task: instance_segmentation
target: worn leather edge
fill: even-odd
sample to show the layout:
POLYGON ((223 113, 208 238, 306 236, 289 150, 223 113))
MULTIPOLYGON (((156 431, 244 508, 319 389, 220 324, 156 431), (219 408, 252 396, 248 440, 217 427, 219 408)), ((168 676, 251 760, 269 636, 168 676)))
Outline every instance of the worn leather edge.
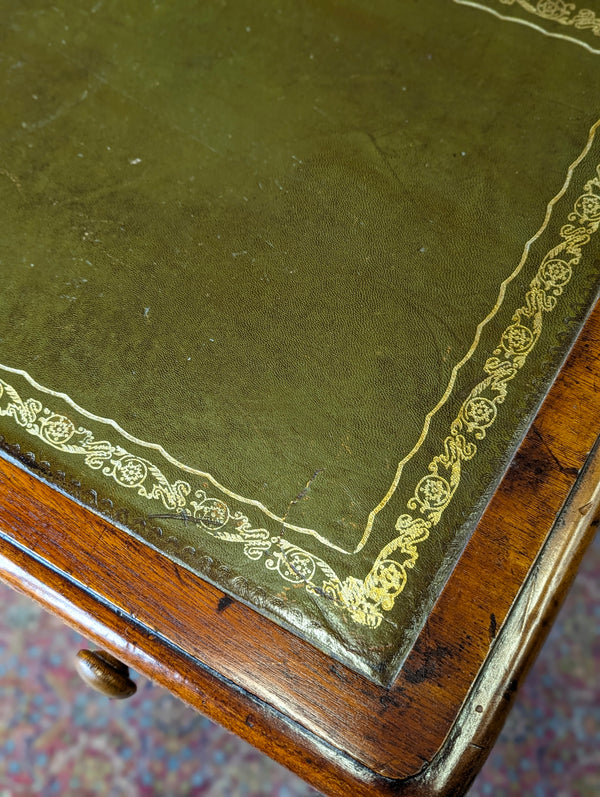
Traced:
POLYGON ((474 685, 441 748, 431 763, 415 776, 401 780, 384 779, 321 740, 279 712, 187 656, 156 634, 71 582, 68 590, 81 599, 76 602, 64 596, 65 581, 72 581, 2 536, 0 540, 0 576, 11 586, 35 599, 38 603, 62 617, 65 622, 112 652, 125 662, 262 750, 332 797, 345 797, 350 785, 357 797, 391 796, 406 797, 442 797, 464 793, 480 769, 502 727, 517 690, 540 648, 574 576, 580 561, 593 536, 600 504, 600 446, 597 445, 536 561, 474 685), (204 694, 194 673, 209 681, 212 691, 209 698, 204 694), (165 664, 165 649, 172 662, 165 664), (85 604, 92 603, 93 615, 85 604))
MULTIPOLYGON (((479 542, 485 543, 490 534, 495 539, 492 523, 503 523, 507 497, 518 502, 520 491, 533 495, 534 490, 546 494, 544 484, 569 484, 568 490, 560 491, 561 501, 551 503, 552 509, 544 521, 546 532, 540 534, 532 555, 526 555, 527 565, 510 596, 510 600, 500 614, 497 599, 504 605, 504 594, 495 595, 493 605, 487 597, 484 606, 478 606, 476 593, 472 594, 472 607, 478 618, 473 626, 448 625, 446 613, 451 605, 460 605, 456 595, 467 595, 468 584, 462 576, 473 572, 469 567, 458 567, 442 596, 446 600, 434 610, 428 628, 419 638, 421 643, 405 670, 405 676, 387 692, 373 691, 365 681, 339 667, 312 655, 312 648, 303 650, 310 655, 306 662, 301 661, 305 679, 300 690, 281 675, 286 666, 287 655, 295 655, 291 649, 299 646, 280 632, 283 653, 272 659, 268 682, 261 679, 261 672, 249 678, 246 671, 240 670, 241 680, 230 675, 237 670, 224 657, 220 641, 217 646, 219 655, 215 658, 213 648, 212 659, 204 659, 204 654, 214 645, 207 632, 209 625, 217 635, 214 640, 223 640, 227 630, 248 619, 240 604, 231 601, 227 622, 223 623, 216 604, 224 594, 207 585, 207 596, 198 595, 214 615, 203 617, 199 630, 207 639, 198 638, 190 650, 176 623, 171 629, 173 643, 196 659, 200 658, 235 683, 241 683, 248 693, 261 696, 265 704, 275 708, 323 739, 325 745, 344 747, 357 759, 364 761, 365 767, 374 776, 382 760, 384 764, 379 771, 389 778, 406 778, 428 767, 456 722, 456 718, 482 664, 489 656, 491 632, 488 628, 490 614, 481 616, 481 609, 495 611, 499 628, 503 624, 526 577, 565 503, 589 461, 589 452, 596 440, 597 420, 594 381, 597 365, 597 336, 600 315, 596 312, 593 325, 589 322, 569 361, 572 365, 564 368, 558 382, 550 392, 545 413, 541 413, 535 435, 528 435, 529 443, 516 459, 507 477, 503 500, 501 489, 493 504, 505 509, 488 514, 486 535, 479 542), (579 430, 577 451, 586 453, 572 460, 565 451, 557 457, 552 451, 552 440, 558 445, 563 438, 559 435, 545 439, 549 430, 544 422, 555 418, 557 412, 578 418, 579 430), (475 655, 477 667, 471 668, 469 663, 473 658, 473 639, 467 631, 475 632, 485 647, 484 656, 475 655), (458 677, 460 687, 455 697, 448 692, 448 677, 458 677), (411 695, 412 710, 404 717, 403 693, 411 695), (435 658, 439 649, 449 665, 441 672, 435 658), (385 736, 376 737, 377 727, 381 735, 383 724, 370 722, 373 717, 379 717, 382 722, 387 718, 385 736), (395 743, 395 733, 399 727, 411 728, 406 734, 395 743), (343 708, 339 703, 347 693, 352 698, 343 708), (461 668, 466 664, 470 677, 461 676, 461 668), (593 407, 583 407, 580 401, 589 401, 593 407), (452 628, 452 639, 445 633, 448 628, 452 628), (330 711, 338 718, 332 724, 330 711), (356 722, 367 722, 370 730, 361 725, 356 722), (557 483, 551 474, 562 477, 557 483), (203 651, 199 658, 193 651, 203 651), (579 405, 579 415, 573 412, 579 405), (386 758, 381 758, 384 747, 386 758), (438 727, 432 730, 432 721, 438 727), (317 697, 324 701, 315 703, 317 697), (424 736, 419 738, 420 728, 424 736), (221 669, 220 660, 226 669, 221 669)), ((20 538, 22 550, 32 550, 26 524, 38 523, 37 532, 31 541, 39 556, 46 548, 46 537, 44 533, 43 506, 36 506, 35 482, 40 480, 15 463, 6 472, 9 482, 20 483, 25 476, 33 493, 23 495, 20 538), (35 538, 40 545, 36 549, 35 538)), ((53 519, 61 526, 66 522, 75 532, 88 520, 97 527, 101 519, 60 492, 44 484, 45 489, 57 496, 61 516, 53 519)), ((120 591, 105 592, 103 585, 113 583, 112 573, 100 567, 91 571, 98 589, 96 594, 104 595, 107 602, 120 605, 120 591)), ((108 551, 103 551, 101 542, 113 539, 98 527, 88 540, 93 548, 88 552, 93 563, 102 564, 108 551)), ((137 600, 123 604, 130 619, 143 617, 147 627, 156 628, 152 613, 145 611, 144 602, 137 600)), ((73 573, 72 582, 80 571, 72 555, 65 558, 61 555, 57 559, 49 558, 60 573, 73 573)), ((124 588, 122 575, 132 570, 124 561, 121 575, 117 571, 114 583, 124 588)), ((96 614, 97 600, 91 594, 81 600, 93 603, 92 617, 96 614)), ((193 670, 203 684, 206 677, 200 666, 193 670)), ((537 514, 521 518, 525 523, 538 522, 537 514)), ((74 592, 68 582, 63 579, 62 593, 74 592)), ((135 546, 131 537, 131 549, 128 544, 121 553, 126 557, 135 546)), ((182 584, 188 580, 184 570, 176 576, 182 584)), ((163 646, 161 651, 168 663, 170 647, 163 646)), ((462 565, 473 563, 466 550, 462 565)), ((257 645, 256 654, 265 658, 265 649, 257 645)), ((8 504, 6 515, 10 530, 11 512, 8 504)), ((70 554, 76 553, 79 546, 76 542, 70 554)), ((45 499, 38 496, 37 504, 43 504, 45 499)), ((489 556, 495 548, 486 548, 489 556)), ((59 528, 58 543, 63 536, 59 528)), ((71 535, 74 541, 80 535, 71 535)), ((78 583, 90 584, 84 579, 78 583)), ((455 622, 458 618, 451 612, 455 622)))
MULTIPOLYGON (((222 540, 243 542, 246 555, 256 562, 269 550, 264 562, 268 570, 279 573, 287 584, 304 585, 311 595, 325 599, 326 606, 344 611, 359 626, 377 628, 404 589, 409 574, 419 558, 417 546, 429 539, 457 492, 466 463, 471 461, 496 418, 499 405, 504 404, 511 382, 524 365, 540 336, 544 314, 554 311, 565 286, 572 281, 573 268, 580 264, 583 249, 600 226, 597 194, 600 178, 592 176, 585 182, 568 218, 580 225, 564 224, 560 229, 561 242, 546 253, 525 295, 526 299, 504 331, 497 348, 486 362, 483 378, 471 389, 443 442, 405 505, 409 511, 396 518, 395 530, 400 533, 381 548, 364 579, 349 576, 342 581, 327 561, 278 535, 270 537, 265 528, 250 530, 248 517, 238 518, 238 532, 226 531, 222 540), (288 559, 293 551, 313 574, 307 575, 288 559)), ((97 471, 105 459, 88 429, 76 428, 72 420, 40 405, 32 410, 32 399, 23 400, 13 386, 0 380, 0 396, 4 389, 13 401, 0 414, 12 416, 21 427, 55 449, 94 456, 94 463, 85 463, 97 471), (94 446, 72 444, 75 433, 85 435, 94 446)), ((115 480, 122 487, 137 488, 146 497, 157 498, 159 493, 167 510, 179 509, 187 519, 185 496, 191 485, 180 481, 170 484, 152 462, 102 441, 101 446, 108 446, 112 456, 117 453, 111 472, 104 467, 101 472, 115 480), (133 481, 118 476, 123 461, 140 469, 133 481), (150 494, 142 486, 151 472, 157 480, 150 494)), ((0 370, 20 375, 35 389, 64 400, 79 413, 92 420, 110 426, 131 442, 157 451, 177 468, 209 478, 220 490, 234 496, 210 476, 177 462, 159 445, 134 438, 112 419, 95 416, 76 404, 69 396, 40 385, 25 371, 0 364, 0 370)), ((545 232, 557 202, 564 198, 576 169, 583 163, 592 149, 599 120, 590 129, 586 145, 568 169, 564 185, 547 205, 545 220, 539 231, 527 243, 519 267, 502 284, 501 293, 528 259, 530 244, 545 232)), ((344 646, 348 652, 347 663, 376 680, 378 664, 387 665, 384 681, 390 683, 399 664, 368 659, 363 645, 350 654, 350 640, 343 644, 336 633, 328 635, 325 646, 334 646, 344 661, 344 646)), ((201 492, 214 510, 225 513, 211 533, 216 533, 235 517, 224 503, 201 492)), ((370 516, 370 523, 395 492, 405 460, 400 463, 393 486, 370 516)), ((148 517, 178 519, 178 512, 148 517)), ((318 634, 307 634, 316 645, 324 643, 318 634)), ((354 553, 367 541, 365 536, 354 553)), ((293 627, 293 619, 283 618, 293 627)), ((276 613, 284 614, 282 604, 276 613)))

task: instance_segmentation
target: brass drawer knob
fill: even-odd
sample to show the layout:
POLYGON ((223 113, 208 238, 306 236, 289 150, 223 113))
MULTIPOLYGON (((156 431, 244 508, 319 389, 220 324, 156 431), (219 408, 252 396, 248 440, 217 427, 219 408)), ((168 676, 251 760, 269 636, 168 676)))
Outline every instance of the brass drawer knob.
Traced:
POLYGON ((137 690, 136 684, 129 678, 129 668, 109 653, 102 650, 91 651, 84 649, 77 653, 75 664, 78 673, 86 684, 107 697, 114 699, 124 699, 133 695, 137 690))

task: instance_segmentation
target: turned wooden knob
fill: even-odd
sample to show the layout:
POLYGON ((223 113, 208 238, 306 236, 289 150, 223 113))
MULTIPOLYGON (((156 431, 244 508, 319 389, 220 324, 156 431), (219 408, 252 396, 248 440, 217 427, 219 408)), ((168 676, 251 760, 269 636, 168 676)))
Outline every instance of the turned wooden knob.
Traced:
POLYGON ((137 690, 136 684, 129 678, 129 668, 109 653, 102 650, 91 651, 84 649, 77 652, 75 664, 78 673, 86 684, 107 697, 114 699, 124 699, 133 695, 137 690))

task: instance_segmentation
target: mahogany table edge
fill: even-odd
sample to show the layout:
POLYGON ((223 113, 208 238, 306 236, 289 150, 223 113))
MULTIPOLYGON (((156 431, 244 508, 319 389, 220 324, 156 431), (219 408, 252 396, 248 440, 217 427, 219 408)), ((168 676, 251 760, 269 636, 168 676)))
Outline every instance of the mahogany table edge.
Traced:
POLYGON ((29 596, 97 644, 103 646, 141 674, 169 689, 172 693, 268 754, 331 797, 346 797, 349 786, 357 796, 439 797, 463 793, 478 773, 500 731, 519 686, 541 646, 575 574, 585 550, 593 539, 600 503, 600 447, 597 447, 537 560, 448 736, 433 761, 415 776, 400 780, 382 778, 280 713, 197 662, 131 618, 121 616, 111 607, 9 540, 4 534, 0 534, 0 577, 11 586, 29 596), (201 672, 203 681, 211 683, 211 691, 200 690, 196 676, 201 672))
POLYGON ((425 797, 462 794, 478 773, 501 729, 520 684, 541 647, 593 535, 598 521, 591 522, 600 508, 600 449, 596 449, 574 492, 538 558, 480 674, 436 757, 418 775, 398 781, 377 775, 261 701, 212 672, 131 618, 121 616, 109 606, 13 543, 3 533, 0 537, 0 575, 4 581, 62 618, 65 623, 113 653, 138 672, 161 685, 266 753, 331 797, 345 797, 349 785, 358 797, 382 795, 425 797), (200 671, 213 684, 211 693, 199 689, 195 676, 200 671), (538 577, 541 572, 552 575, 544 580, 538 577))
MULTIPOLYGON (((0 573, 12 585, 28 593, 98 643, 121 657, 125 662, 162 684, 332 795, 342 794, 344 782, 352 782, 356 794, 444 794, 434 761, 442 761, 450 755, 448 746, 464 720, 464 709, 457 720, 459 706, 468 704, 467 685, 460 686, 454 697, 452 719, 441 718, 436 735, 430 739, 427 758, 421 756, 418 766, 395 775, 359 761, 348 745, 330 734, 319 733, 320 727, 292 703, 287 711, 285 700, 278 702, 272 686, 262 693, 245 687, 243 680, 227 677, 227 668, 210 667, 210 658, 201 663, 181 634, 162 638, 137 611, 123 611, 116 598, 119 583, 110 583, 107 591, 95 589, 91 581, 83 587, 77 571, 78 558, 62 559, 61 545, 78 536, 59 531, 58 536, 47 543, 46 504, 40 496, 52 492, 55 510, 52 522, 55 528, 69 519, 95 527, 92 552, 107 529, 113 529, 127 550, 136 551, 143 562, 143 544, 33 475, 5 456, 0 456, 0 472, 5 488, 21 506, 0 505, 0 524, 8 532, 0 535, 0 550, 3 556, 0 573), (18 491, 27 483, 26 495, 18 491)), ((494 535, 506 509, 520 502, 514 521, 529 524, 529 533, 520 542, 528 548, 514 553, 519 559, 507 559, 506 578, 519 585, 521 594, 530 590, 522 628, 532 620, 536 633, 530 638, 525 635, 523 650, 533 652, 552 612, 542 600, 543 615, 536 617, 533 593, 543 581, 549 602, 553 591, 560 595, 571 578, 580 551, 571 547, 563 555, 560 542, 555 542, 570 510, 564 509, 561 522, 556 524, 556 514, 565 504, 574 508, 578 531, 573 540, 579 539, 582 549, 587 538, 584 528, 589 524, 599 498, 594 490, 600 479, 598 450, 588 456, 597 436, 597 415, 600 399, 596 386, 600 346, 600 307, 590 317, 497 492, 428 621, 411 654, 413 676, 421 673, 413 668, 428 656, 427 639, 436 633, 446 616, 442 607, 451 591, 454 603, 466 585, 461 575, 469 562, 472 571, 475 536, 481 542, 494 535), (556 551, 554 568, 560 566, 560 578, 552 571, 540 570, 540 564, 547 551, 556 551), (529 497, 535 496, 539 505, 531 518, 519 492, 525 485, 529 497), (579 407, 578 422, 560 423, 561 416, 573 412, 574 405, 579 407), (554 504, 548 508, 538 494, 545 487, 554 504), (523 573, 516 579, 514 569, 523 573)), ((505 607, 498 623, 498 637, 479 626, 476 633, 485 638, 470 655, 468 679, 462 678, 472 691, 477 670, 488 672, 519 600, 510 589, 501 596, 505 607)), ((270 628, 289 652, 309 655, 309 665, 323 668, 326 656, 259 615, 261 625, 270 628)), ((479 737, 483 728, 498 728, 506 709, 502 703, 488 713, 481 702, 476 724, 479 737)), ((369 693, 371 701, 386 697, 350 670, 343 673, 358 695, 369 693)), ((108 575, 102 549, 92 565, 98 570, 95 586, 104 586, 108 575)), ((426 703, 434 705, 440 694, 440 678, 428 677, 426 703)), ((525 665, 522 652, 511 652, 510 665, 504 664, 502 670, 519 672, 525 665)), ((150 567, 178 566, 156 553, 150 567)), ((450 666, 444 665, 444 679, 450 677, 462 655, 454 654, 450 666)), ((482 755, 466 749, 457 771, 465 771, 465 760, 482 755)), ((214 604, 223 593, 202 581, 214 604)), ((199 579, 183 569, 178 577, 195 581, 199 579)), ((240 617, 244 620, 251 611, 240 604, 240 617)), ((419 701, 411 708, 414 721, 416 708, 425 704, 419 701)), ((489 599, 478 608, 490 610, 489 599)), ((471 594, 468 610, 476 608, 471 594)), ((456 629, 464 642, 466 630, 456 629)), ((340 681, 338 698, 345 694, 340 681)), ((71 557, 79 550, 74 543, 71 557)), ((382 714, 391 706, 382 704, 382 714)), ((324 677, 321 689, 329 682, 324 677)), ((286 699, 294 699, 289 690, 286 699)), ((504 683, 498 674, 497 683, 504 683)))

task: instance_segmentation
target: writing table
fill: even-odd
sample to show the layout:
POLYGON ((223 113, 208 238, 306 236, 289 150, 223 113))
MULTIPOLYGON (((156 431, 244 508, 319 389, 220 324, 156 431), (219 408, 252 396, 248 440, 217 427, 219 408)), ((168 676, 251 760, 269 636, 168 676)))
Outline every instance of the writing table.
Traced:
POLYGON ((487 752, 590 538, 598 505, 600 209, 600 126, 596 87, 600 9, 550 3, 498 2, 255 3, 249 8, 225 3, 63 2, 49 8, 35 1, 4 10, 0 187, 4 224, 0 255, 0 540, 3 579, 36 598, 98 644, 270 754, 330 795, 456 794, 467 788, 487 752))

